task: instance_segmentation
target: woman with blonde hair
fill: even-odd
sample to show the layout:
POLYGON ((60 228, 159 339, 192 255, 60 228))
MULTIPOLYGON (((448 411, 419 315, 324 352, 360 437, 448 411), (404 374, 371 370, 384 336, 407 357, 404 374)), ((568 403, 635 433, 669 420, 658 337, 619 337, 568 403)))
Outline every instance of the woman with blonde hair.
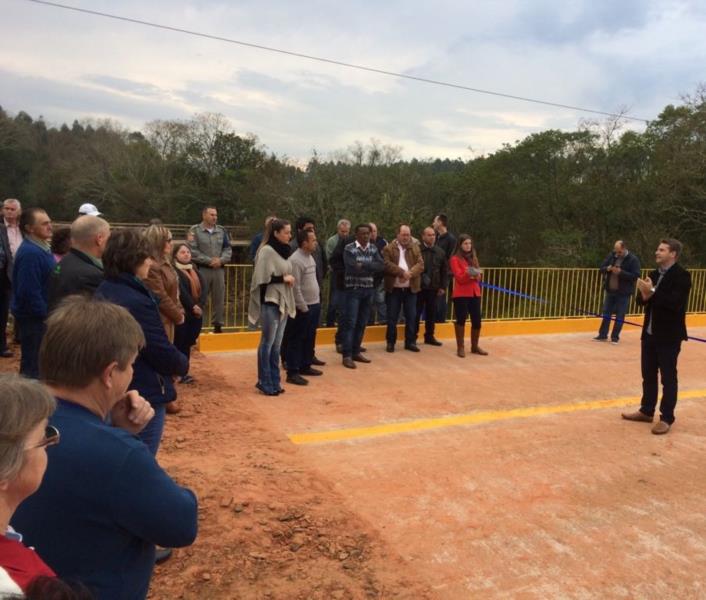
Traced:
POLYGON ((184 310, 179 300, 179 284, 177 274, 172 264, 172 233, 162 225, 152 224, 145 230, 144 236, 148 244, 152 261, 145 284, 155 295, 159 300, 159 311, 169 342, 174 342, 175 326, 184 323, 185 317, 184 310))

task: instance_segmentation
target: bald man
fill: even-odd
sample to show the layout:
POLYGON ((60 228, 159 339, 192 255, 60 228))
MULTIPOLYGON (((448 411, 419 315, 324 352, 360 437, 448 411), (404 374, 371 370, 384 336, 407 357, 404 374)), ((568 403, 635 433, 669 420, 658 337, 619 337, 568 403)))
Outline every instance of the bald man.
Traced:
POLYGON ((69 252, 56 266, 52 274, 49 284, 49 311, 53 310, 63 298, 73 294, 80 294, 92 296, 103 279, 103 274, 102 256, 110 235, 110 226, 108 222, 98 216, 84 215, 76 219, 71 226, 71 248, 69 252))

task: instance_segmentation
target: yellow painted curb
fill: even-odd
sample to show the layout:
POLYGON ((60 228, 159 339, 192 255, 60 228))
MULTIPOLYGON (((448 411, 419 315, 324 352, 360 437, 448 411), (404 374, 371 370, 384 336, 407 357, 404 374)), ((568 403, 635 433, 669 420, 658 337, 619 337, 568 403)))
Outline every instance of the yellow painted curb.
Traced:
MULTIPOLYGON (((640 396, 631 396, 611 399, 568 404, 539 406, 453 415, 435 418, 413 420, 362 427, 314 432, 288 434, 288 438, 295 444, 300 445, 345 441, 440 429, 451 427, 473 425, 508 420, 600 409, 621 407, 639 403, 640 396)), ((706 389, 680 392, 679 396, 681 400, 706 397, 706 389)))
MULTIPOLYGON (((600 324, 600 318, 567 318, 563 319, 509 320, 483 321, 483 336, 533 335, 544 334, 576 333, 597 331, 600 324)), ((203 353, 225 352, 257 349, 260 338, 260 331, 246 331, 220 334, 204 333, 199 337, 198 348, 203 353)), ((364 341, 369 343, 385 341, 386 326, 367 326, 365 333, 364 341)), ((317 347, 334 344, 335 328, 319 328, 317 332, 317 347)), ((453 322, 437 323, 435 333, 437 337, 444 339, 454 338, 453 322)), ((687 326, 692 327, 706 327, 706 314, 689 314, 687 318, 687 326)), ((628 321, 642 324, 642 315, 627 318, 628 321)), ((398 325, 398 338, 402 339, 405 325, 398 325)))

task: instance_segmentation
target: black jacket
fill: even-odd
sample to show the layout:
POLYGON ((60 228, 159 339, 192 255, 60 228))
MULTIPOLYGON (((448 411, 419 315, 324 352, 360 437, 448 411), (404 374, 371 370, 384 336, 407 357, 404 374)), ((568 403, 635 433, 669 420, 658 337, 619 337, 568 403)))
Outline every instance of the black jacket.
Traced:
POLYGON ((607 273, 607 268, 615 264, 617 257, 612 251, 603 262, 600 268, 600 272, 604 275, 604 289, 609 292, 613 292, 622 295, 632 295, 635 291, 635 284, 641 273, 641 269, 640 262, 636 255, 629 252, 624 258, 620 267, 621 271, 618 275, 618 290, 609 290, 609 284, 611 273, 607 273))
POLYGON ((0 223, 0 246, 4 255, 3 265, 0 269, 0 289, 5 289, 11 286, 13 266, 13 258, 6 227, 4 224, 0 223))
POLYGON ((331 275, 333 279, 334 288, 340 290, 345 290, 345 267, 343 257, 344 249, 347 244, 355 241, 355 236, 350 236, 343 238, 339 237, 338 242, 329 259, 329 265, 331 269, 331 275))
POLYGON ((421 289, 446 289, 448 286, 448 262, 444 251, 441 246, 435 245, 428 248, 423 242, 420 246, 422 255, 424 262, 424 270, 421 279, 421 289))
POLYGON ((438 235, 436 241, 436 245, 442 248, 445 254, 447 261, 449 260, 455 249, 456 243, 456 239, 454 235, 447 231, 447 233, 442 235, 438 235))
POLYGON ((201 287, 201 294, 199 298, 193 298, 191 291, 191 286, 188 276, 182 271, 178 269, 176 271, 178 276, 179 288, 179 299, 184 309, 187 318, 194 318, 193 311, 193 307, 197 305, 204 309, 206 305, 208 293, 208 289, 204 280, 198 269, 194 268, 199 280, 201 287))
POLYGON ((691 287, 691 274, 676 262, 665 274, 658 287, 659 272, 656 268, 649 276, 656 288, 655 293, 645 302, 639 292, 637 296, 637 303, 645 306, 645 314, 642 337, 644 340, 647 335, 647 326, 652 318, 652 335, 657 343, 675 343, 687 339, 687 333, 685 319, 688 300, 691 287))
POLYGON ((96 290, 104 278, 104 271, 89 256, 75 248, 71 248, 68 254, 57 264, 52 273, 49 282, 48 300, 50 313, 64 297, 74 294, 93 296, 96 290))

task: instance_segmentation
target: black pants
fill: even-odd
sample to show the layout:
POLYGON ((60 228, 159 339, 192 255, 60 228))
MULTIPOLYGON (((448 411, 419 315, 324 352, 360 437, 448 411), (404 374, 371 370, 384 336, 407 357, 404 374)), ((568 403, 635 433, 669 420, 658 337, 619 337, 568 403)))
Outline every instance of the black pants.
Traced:
POLYGON ((424 312, 425 318, 425 328, 424 339, 427 340, 434 338, 436 319, 437 302, 439 297, 437 289, 421 289, 417 295, 416 322, 416 335, 418 336, 420 328, 420 324, 422 312, 424 312))
POLYGON ((19 317, 15 316, 16 321, 20 324, 21 337, 20 341, 21 345, 21 350, 20 373, 26 377, 37 379, 39 378, 39 350, 44 333, 46 329, 45 323, 43 318, 31 317, 19 317))
POLYGON ((311 367, 314 354, 317 329, 320 317, 321 307, 319 303, 308 306, 308 313, 297 310, 296 317, 288 320, 289 338, 285 357, 288 375, 298 374, 301 370, 305 370, 311 367))
POLYGON ((675 421, 674 412, 677 401, 678 388, 677 369, 677 361, 681 346, 681 341, 670 343, 657 343, 652 336, 646 334, 642 341, 641 364, 643 383, 643 394, 641 404, 641 412, 649 416, 654 415, 658 397, 658 370, 661 378, 663 388, 662 399, 660 405, 661 420, 669 424, 675 421))
POLYGON ((7 348, 6 332, 8 320, 10 303, 12 293, 11 288, 9 286, 3 286, 0 290, 0 352, 4 352, 7 348))
POLYGON ((464 326, 469 314, 471 319, 471 329, 481 329, 481 299, 480 295, 475 297, 458 297, 453 299, 456 316, 456 323, 464 326))
POLYGON ((203 322, 203 317, 187 316, 184 323, 175 327, 174 345, 189 359, 192 346, 195 344, 200 334, 203 322))
POLYGON ((387 318, 386 340, 388 344, 395 345, 397 337, 397 325, 399 318, 400 312, 403 311, 405 320, 405 345, 408 346, 414 344, 416 337, 416 314, 417 304, 416 293, 411 292, 411 288, 394 288, 392 292, 386 293, 387 318))

